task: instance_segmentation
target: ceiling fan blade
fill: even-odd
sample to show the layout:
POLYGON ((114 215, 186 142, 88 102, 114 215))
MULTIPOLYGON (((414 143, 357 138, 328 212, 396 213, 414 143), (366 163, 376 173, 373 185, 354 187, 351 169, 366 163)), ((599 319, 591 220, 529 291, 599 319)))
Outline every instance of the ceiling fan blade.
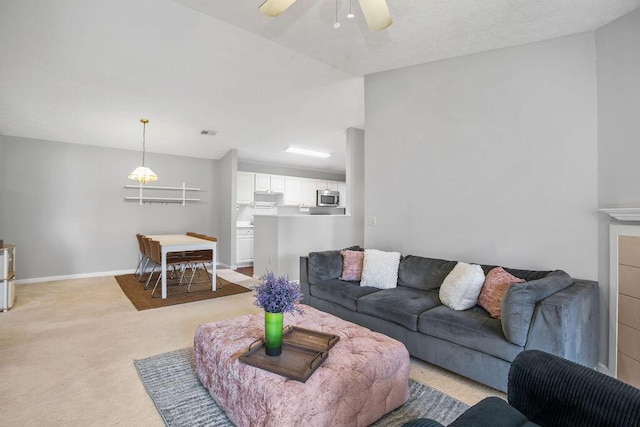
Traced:
POLYGON ((283 12, 297 0, 266 0, 263 4, 259 6, 259 10, 264 14, 268 16, 275 17, 279 15, 283 12))
POLYGON ((369 27, 370 31, 378 31, 388 27, 393 23, 386 1, 387 0, 359 0, 366 21, 369 27))

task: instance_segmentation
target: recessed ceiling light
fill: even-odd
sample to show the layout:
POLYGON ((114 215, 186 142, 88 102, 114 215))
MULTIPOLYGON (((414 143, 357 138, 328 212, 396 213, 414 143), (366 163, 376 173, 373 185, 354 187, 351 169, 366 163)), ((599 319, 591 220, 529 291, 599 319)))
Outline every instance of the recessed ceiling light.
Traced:
POLYGON ((311 156, 323 158, 326 158, 330 157, 330 153, 323 152, 307 149, 295 147, 288 147, 284 152, 311 156))
POLYGON ((215 136, 218 132, 215 130, 202 130, 201 133, 203 135, 215 136))

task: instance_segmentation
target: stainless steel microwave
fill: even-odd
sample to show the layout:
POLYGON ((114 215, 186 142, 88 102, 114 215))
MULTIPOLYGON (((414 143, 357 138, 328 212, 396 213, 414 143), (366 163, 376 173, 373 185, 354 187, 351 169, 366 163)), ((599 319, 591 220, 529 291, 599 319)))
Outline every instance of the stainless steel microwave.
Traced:
POLYGON ((339 206, 339 201, 340 195, 339 191, 325 190, 317 190, 317 197, 316 206, 321 207, 335 207, 339 206))

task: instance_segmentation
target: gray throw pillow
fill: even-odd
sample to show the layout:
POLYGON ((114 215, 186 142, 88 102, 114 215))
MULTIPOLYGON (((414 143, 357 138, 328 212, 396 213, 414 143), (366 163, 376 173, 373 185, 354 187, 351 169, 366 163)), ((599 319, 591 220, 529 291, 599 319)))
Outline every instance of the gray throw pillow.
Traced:
POLYGON ((342 268, 343 262, 341 253, 337 250, 329 250, 331 251, 313 252, 309 253, 308 269, 309 283, 312 284, 317 284, 329 280, 339 278, 342 272, 342 268))

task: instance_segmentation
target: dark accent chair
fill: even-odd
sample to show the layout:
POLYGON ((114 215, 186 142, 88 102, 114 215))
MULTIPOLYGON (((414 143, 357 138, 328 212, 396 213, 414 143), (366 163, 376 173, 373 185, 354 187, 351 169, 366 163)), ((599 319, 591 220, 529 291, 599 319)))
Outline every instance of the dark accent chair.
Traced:
MULTIPOLYGON (((449 426, 500 427, 530 426, 591 427, 629 427, 640 426, 640 390, 597 371, 556 356, 537 350, 529 350, 520 353, 513 362, 508 377, 508 403, 496 397, 486 398, 466 411, 449 426)), ((403 427, 442 427, 441 423, 428 419, 417 419, 404 424, 403 427)))

